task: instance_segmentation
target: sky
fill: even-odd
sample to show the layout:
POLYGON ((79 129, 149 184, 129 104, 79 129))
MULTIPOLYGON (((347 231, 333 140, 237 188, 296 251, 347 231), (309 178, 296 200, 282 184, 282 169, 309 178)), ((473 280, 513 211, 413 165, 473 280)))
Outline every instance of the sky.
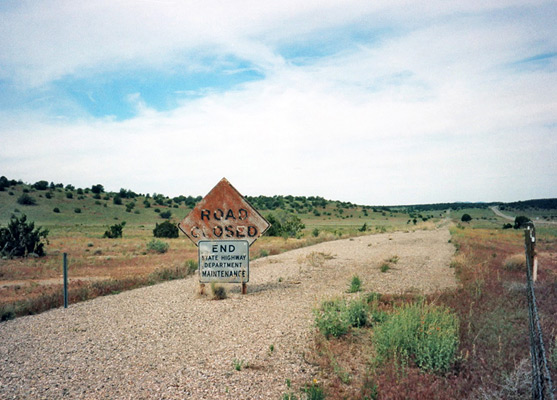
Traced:
POLYGON ((316 196, 366 205, 391 205, 473 201, 511 201, 557 197, 557 4, 554 0, 456 1, 338 0, 225 1, 123 0, 66 1, 4 0, 0 1, 0 175, 29 183, 44 180, 85 188, 100 183, 108 190, 130 189, 138 193, 203 196, 225 176, 243 195, 283 195, 316 196))

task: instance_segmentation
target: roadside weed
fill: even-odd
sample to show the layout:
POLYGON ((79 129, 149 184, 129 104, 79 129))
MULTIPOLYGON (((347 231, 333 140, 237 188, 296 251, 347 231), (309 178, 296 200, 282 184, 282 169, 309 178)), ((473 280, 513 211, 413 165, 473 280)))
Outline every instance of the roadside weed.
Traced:
POLYGON ((448 371, 455 359, 459 341, 458 330, 458 318, 446 309, 422 303, 402 306, 386 321, 375 329, 374 336, 374 343, 377 354, 377 361, 380 363, 388 359, 397 359, 404 364, 411 358, 415 361, 416 365, 423 370, 441 373, 448 371))
POLYGON ((361 285, 362 283, 360 278, 356 275, 352 277, 348 293, 355 293, 360 291, 361 289, 361 285))
POLYGON ((234 358, 233 363, 234 369, 237 371, 241 371, 243 366, 244 366, 244 360, 241 360, 234 358))

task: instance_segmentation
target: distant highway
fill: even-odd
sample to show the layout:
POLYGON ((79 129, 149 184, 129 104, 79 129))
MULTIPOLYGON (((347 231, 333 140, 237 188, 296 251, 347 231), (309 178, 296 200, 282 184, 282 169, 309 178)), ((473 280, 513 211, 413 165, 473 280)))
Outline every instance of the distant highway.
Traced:
MULTIPOLYGON (((516 217, 505 214, 499 210, 497 206, 494 206, 489 208, 498 216, 508 220, 513 221, 514 221, 516 217)), ((536 224, 542 224, 557 225, 557 222, 553 221, 547 221, 539 219, 537 219, 533 222, 536 224)))
POLYGON ((497 206, 492 206, 494 207, 490 207, 493 212, 497 215, 508 220, 514 221, 515 219, 515 217, 507 215, 503 213, 499 210, 497 206))

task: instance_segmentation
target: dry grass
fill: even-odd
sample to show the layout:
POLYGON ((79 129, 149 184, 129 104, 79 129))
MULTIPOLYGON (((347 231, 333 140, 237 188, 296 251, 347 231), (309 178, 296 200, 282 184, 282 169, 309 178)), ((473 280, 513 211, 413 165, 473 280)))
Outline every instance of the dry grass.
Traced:
POLYGON ((526 258, 524 253, 519 253, 521 254, 515 254, 510 256, 505 259, 504 264, 504 268, 509 271, 526 271, 526 258))

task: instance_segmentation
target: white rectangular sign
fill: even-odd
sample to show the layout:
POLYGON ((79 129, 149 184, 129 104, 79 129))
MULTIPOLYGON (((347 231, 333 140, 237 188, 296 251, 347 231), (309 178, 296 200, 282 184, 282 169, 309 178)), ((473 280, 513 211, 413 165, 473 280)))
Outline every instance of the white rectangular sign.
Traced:
POLYGON ((249 280, 249 242, 246 240, 216 240, 212 241, 204 240, 198 241, 199 267, 199 279, 201 283, 217 282, 230 283, 247 283, 249 280))

